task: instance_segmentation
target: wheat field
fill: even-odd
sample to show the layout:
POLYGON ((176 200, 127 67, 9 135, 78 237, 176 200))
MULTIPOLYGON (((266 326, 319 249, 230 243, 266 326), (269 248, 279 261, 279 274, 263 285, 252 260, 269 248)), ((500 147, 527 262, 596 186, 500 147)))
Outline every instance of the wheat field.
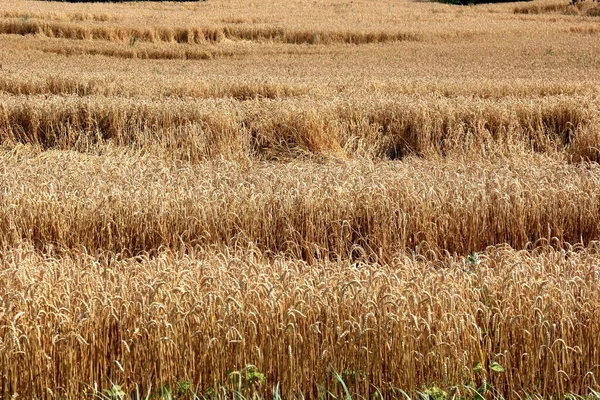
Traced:
POLYGON ((75 3, 25 0, 0 0, 0 399, 474 399, 600 399, 600 69, 600 4, 587 0, 571 6, 566 0, 542 0, 462 6, 415 0, 213 0, 194 2, 75 3))

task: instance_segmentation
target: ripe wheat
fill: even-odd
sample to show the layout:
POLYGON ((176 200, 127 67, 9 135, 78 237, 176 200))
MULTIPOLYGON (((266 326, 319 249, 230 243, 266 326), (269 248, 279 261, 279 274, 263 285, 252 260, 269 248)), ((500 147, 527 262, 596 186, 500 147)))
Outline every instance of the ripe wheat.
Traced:
POLYGON ((125 398, 224 398, 398 398, 426 396, 437 398, 575 398, 600 392, 598 381, 600 190, 600 68, 597 5, 543 0, 522 4, 487 4, 465 7, 417 1, 226 0, 179 3, 76 4, 17 0, 0 2, 0 397, 36 399, 125 398))

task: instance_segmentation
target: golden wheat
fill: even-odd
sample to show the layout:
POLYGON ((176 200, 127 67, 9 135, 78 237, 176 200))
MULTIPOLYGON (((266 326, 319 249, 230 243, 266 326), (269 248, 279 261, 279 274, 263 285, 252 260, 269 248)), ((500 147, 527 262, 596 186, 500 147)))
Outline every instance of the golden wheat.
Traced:
MULTIPOLYGON (((1 391, 4 398, 16 393, 23 397, 80 397, 92 391, 93 382, 105 388, 118 381, 129 394, 138 383, 143 389, 190 380, 200 394, 229 385, 226 371, 252 364, 266 373, 266 383, 253 388, 266 395, 277 381, 285 397, 305 396, 318 397, 321 386, 339 395, 344 393, 331 374, 334 370, 344 374, 352 393, 370 397, 377 389, 389 394, 392 386, 414 393, 434 382, 444 387, 459 382, 489 382, 499 394, 512 397, 534 392, 546 397, 558 393, 582 393, 586 387, 596 387, 598 356, 595 339, 590 333, 598 330, 599 281, 597 244, 588 249, 541 249, 533 253, 515 251, 509 248, 490 248, 472 265, 463 258, 446 257, 428 261, 399 256, 389 264, 328 262, 312 267, 300 261, 281 258, 268 262, 256 250, 222 255, 198 253, 180 256, 165 251, 151 258, 143 255, 124 259, 107 253, 97 257, 76 251, 59 257, 50 253, 44 256, 21 244, 0 257, 0 320, 2 324, 0 370, 3 375, 1 391), (503 366, 506 372, 498 373, 488 367, 493 361, 503 366), (484 371, 476 372, 470 367, 479 361, 484 371)), ((473 395, 466 386, 455 388, 454 395, 473 395)))
MULTIPOLYGON (((225 156, 237 148, 239 157, 256 156, 269 159, 311 154, 347 157, 356 156, 395 159, 412 154, 426 156, 470 152, 474 154, 509 154, 521 148, 539 152, 565 151, 575 157, 597 160, 599 154, 592 144, 598 137, 598 96, 575 97, 549 96, 534 101, 511 98, 498 100, 424 97, 388 95, 384 98, 356 99, 346 96, 317 105, 313 99, 297 99, 239 101, 225 99, 202 101, 172 97, 162 100, 148 100, 86 96, 34 97, 6 96, 0 105, 0 138, 5 141, 34 144, 49 148, 69 149, 88 144, 107 142, 124 146, 143 147, 147 144, 162 144, 165 150, 190 152, 189 161, 225 156), (220 154, 219 147, 227 154, 220 154)), ((230 96, 245 98, 244 87, 230 88, 230 96)), ((249 94, 259 97, 261 92, 250 88, 249 94)), ((85 92, 86 87, 70 89, 85 92)))
POLYGON ((388 260, 403 249, 445 251, 467 254, 497 243, 508 243, 519 249, 536 240, 557 238, 560 243, 588 242, 598 237, 600 200, 597 187, 599 178, 597 164, 565 165, 546 157, 523 156, 520 160, 442 162, 411 159, 401 164, 360 161, 321 165, 308 162, 274 165, 251 162, 232 162, 191 166, 110 150, 101 155, 83 155, 73 152, 46 151, 37 156, 24 149, 11 155, 3 152, 4 168, 0 180, 4 189, 1 204, 5 212, 0 227, 1 241, 9 247, 24 239, 33 243, 42 250, 47 244, 98 251, 104 249, 131 254, 184 246, 220 249, 252 242, 261 252, 284 253, 306 260, 355 258, 354 247, 361 247, 369 256, 388 260))
POLYGON ((0 2, 0 398, 54 399, 109 398, 328 398, 482 398, 515 399, 596 396, 598 381, 600 190, 600 45, 596 4, 554 0, 462 6, 416 1, 230 0, 178 3, 75 4, 17 0, 0 2))

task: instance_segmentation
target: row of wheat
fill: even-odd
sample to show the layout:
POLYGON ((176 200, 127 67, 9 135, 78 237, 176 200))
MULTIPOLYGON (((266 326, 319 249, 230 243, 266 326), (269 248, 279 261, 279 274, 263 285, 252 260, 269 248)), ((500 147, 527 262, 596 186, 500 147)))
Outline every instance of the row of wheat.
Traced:
MULTIPOLYGON (((541 106, 545 104, 544 98, 570 100, 574 108, 589 109, 596 101, 595 97, 600 91, 600 85, 592 80, 581 79, 568 81, 563 79, 503 79, 489 80, 475 77, 459 81, 449 78, 418 78, 396 77, 388 79, 375 78, 367 79, 355 76, 331 77, 275 77, 246 75, 242 81, 236 77, 220 76, 218 81, 209 76, 172 76, 155 68, 153 74, 129 75, 125 81, 121 73, 113 71, 103 71, 99 73, 84 73, 68 71, 58 74, 54 71, 39 70, 5 71, 0 77, 0 91, 4 95, 15 95, 15 99, 25 100, 18 96, 53 95, 101 96, 120 98, 164 99, 173 97, 188 99, 232 98, 237 100, 272 99, 295 97, 309 97, 317 102, 346 96, 350 102, 366 96, 384 99, 389 96, 393 98, 400 95, 431 101, 435 99, 470 99, 476 101, 484 100, 488 102, 501 101, 500 105, 507 106, 509 100, 527 99, 541 106)), ((55 43, 64 47, 64 43, 55 43)))
POLYGON ((37 35, 69 39, 89 40, 129 41, 133 38, 142 42, 161 42, 195 44, 216 43, 226 40, 273 41, 294 44, 333 44, 338 43, 359 44, 409 40, 414 41, 421 40, 421 36, 411 32, 389 32, 385 31, 369 32, 310 30, 295 30, 268 25, 256 26, 227 25, 219 27, 189 28, 129 28, 118 25, 114 26, 91 26, 64 22, 22 18, 8 18, 0 20, 0 34, 37 35))
POLYGON ((394 387, 411 394, 435 390, 457 397, 478 398, 476 390, 487 396, 517 397, 532 393, 548 396, 558 393, 584 394, 597 386, 599 362, 596 334, 599 330, 600 296, 599 257, 597 245, 584 249, 540 249, 534 253, 515 251, 509 248, 489 248, 486 253, 464 258, 445 257, 437 260, 399 256, 388 264, 325 262, 312 267, 300 261, 280 258, 267 262, 258 250, 218 255, 192 252, 183 256, 164 251, 151 259, 146 256, 122 259, 110 254, 93 257, 80 251, 61 256, 41 255, 27 246, 19 245, 0 255, 0 375, 0 393, 5 399, 17 393, 20 398, 83 398, 102 388, 118 387, 123 393, 152 392, 179 387, 183 398, 233 391, 246 396, 253 392, 269 396, 274 389, 282 397, 338 395, 393 398, 394 387))
POLYGON ((218 157, 234 158, 254 156, 264 159, 287 158, 313 154, 346 157, 397 159, 413 154, 424 156, 462 154, 496 155, 511 154, 517 151, 556 152, 564 150, 576 160, 598 160, 598 96, 552 96, 531 100, 510 98, 495 100, 460 98, 419 97, 403 95, 390 95, 382 98, 363 99, 343 97, 321 102, 310 99, 284 99, 277 101, 241 101, 224 99, 194 100, 185 98, 151 99, 146 100, 89 96, 41 97, 5 96, 0 104, 0 140, 40 145, 44 148, 73 149, 106 142, 138 148, 149 148, 154 145, 192 161, 218 157))
POLYGON ((220 250, 253 244, 265 253, 282 253, 309 261, 324 259, 356 259, 364 256, 387 261, 400 251, 470 253, 498 243, 508 243, 519 249, 540 239, 557 240, 556 244, 587 242, 598 238, 600 226, 600 172, 597 164, 568 165, 548 157, 523 155, 521 159, 442 161, 407 160, 402 163, 375 163, 364 161, 317 164, 306 162, 274 165, 254 162, 223 162, 193 166, 106 147, 98 154, 47 151, 35 156, 25 147, 2 152, 4 165, 0 171, 0 203, 3 213, 0 223, 0 242, 7 247, 26 239, 43 251, 48 245, 92 251, 110 250, 133 255, 162 248, 178 249, 191 246, 220 250))

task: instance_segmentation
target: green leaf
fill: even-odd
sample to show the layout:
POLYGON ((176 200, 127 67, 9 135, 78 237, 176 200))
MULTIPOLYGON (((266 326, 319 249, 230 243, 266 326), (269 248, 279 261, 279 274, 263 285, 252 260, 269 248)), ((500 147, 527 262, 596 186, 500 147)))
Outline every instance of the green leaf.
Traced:
POLYGON ((125 392, 122 389, 120 385, 116 385, 114 383, 111 389, 105 389, 104 392, 107 396, 108 398, 113 399, 121 399, 125 396, 125 392))
POLYGON ((341 385, 344 391, 346 396, 346 400, 352 400, 352 397, 341 375, 334 370, 333 371, 333 375, 335 378, 341 385))
POLYGON ((493 371, 498 372, 505 372, 505 370, 503 366, 496 362, 492 362, 490 365, 490 369, 493 371))
POLYGON ((480 396, 486 393, 490 390, 492 389, 492 385, 488 383, 485 383, 480 386, 480 387, 476 389, 477 394, 480 396))
POLYGON ((471 253, 473 254, 468 255, 466 259, 468 264, 471 266, 477 266, 479 265, 481 261, 477 252, 471 253))
POLYGON ((478 361, 473 364, 473 372, 476 374, 482 371, 483 370, 483 366, 481 362, 478 361))
POLYGON ((258 371, 249 371, 247 375, 247 381, 252 384, 258 382, 264 384, 266 383, 266 378, 264 374, 258 371))
POLYGON ((190 391, 191 386, 191 382, 187 381, 179 381, 177 384, 177 391, 180 396, 184 395, 185 394, 190 391))

